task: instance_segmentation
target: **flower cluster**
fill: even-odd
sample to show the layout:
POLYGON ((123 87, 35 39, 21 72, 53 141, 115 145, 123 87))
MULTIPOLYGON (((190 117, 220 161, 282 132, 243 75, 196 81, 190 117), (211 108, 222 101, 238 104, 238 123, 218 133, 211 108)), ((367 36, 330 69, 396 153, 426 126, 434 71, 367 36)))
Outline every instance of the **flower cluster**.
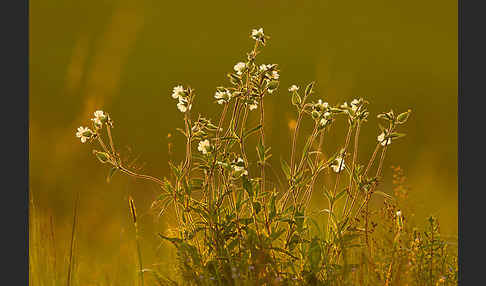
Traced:
POLYGON ((348 114, 351 121, 354 122, 357 120, 362 121, 366 121, 367 117, 368 117, 369 113, 367 110, 366 106, 368 102, 361 98, 357 99, 353 99, 348 106, 348 102, 344 102, 340 107, 344 113, 348 114))
POLYGON ((172 98, 180 100, 179 101, 176 108, 178 108, 180 112, 184 113, 188 110, 190 110, 192 106, 189 102, 188 96, 189 94, 188 90, 184 89, 183 86, 180 85, 173 88, 172 98))
POLYGON ((248 176, 248 172, 245 168, 244 160, 240 157, 237 158, 229 163, 219 161, 215 162, 220 166, 227 170, 231 172, 231 177, 235 179, 239 178, 243 176, 248 176))
POLYGON ((330 125, 329 124, 333 121, 333 119, 328 102, 323 102, 321 98, 315 103, 311 103, 311 115, 314 120, 319 121, 319 128, 323 128, 330 125))
POLYGON ((246 67, 246 64, 243 62, 238 62, 234 67, 233 69, 235 70, 236 74, 241 76, 243 73, 246 67))
POLYGON ((271 94, 277 89, 279 82, 280 75, 279 72, 277 64, 261 64, 258 69, 262 76, 268 93, 271 94))
POLYGON ((104 122, 105 123, 111 126, 112 127, 113 127, 113 123, 110 118, 108 114, 101 110, 98 110, 94 112, 94 118, 91 119, 94 125, 94 128, 97 130, 101 128, 102 128, 104 122))

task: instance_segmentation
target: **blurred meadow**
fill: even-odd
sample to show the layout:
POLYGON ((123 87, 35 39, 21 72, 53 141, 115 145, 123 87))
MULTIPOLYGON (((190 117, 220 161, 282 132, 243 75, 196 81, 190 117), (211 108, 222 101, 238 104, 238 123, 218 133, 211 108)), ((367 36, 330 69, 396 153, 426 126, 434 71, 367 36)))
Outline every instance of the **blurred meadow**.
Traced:
MULTIPOLYGON (((316 81, 316 97, 334 104, 360 97, 370 100, 370 121, 362 128, 362 148, 369 151, 360 155, 364 161, 373 152, 378 132, 376 114, 391 109, 401 111, 410 108, 413 112, 406 129, 407 136, 393 145, 385 163, 384 183, 379 188, 389 194, 392 180, 391 166, 401 166, 407 177, 416 218, 420 222, 431 213, 438 218, 444 235, 457 236, 457 1, 326 1, 162 1, 144 0, 30 1, 30 196, 34 203, 29 210, 46 242, 39 247, 54 250, 54 258, 43 266, 45 275, 65 276, 69 254, 75 197, 79 194, 75 250, 79 285, 96 285, 101 278, 116 286, 119 278, 126 283, 136 278, 133 267, 136 263, 134 230, 129 218, 128 195, 132 196, 137 207, 144 260, 148 263, 170 263, 170 251, 160 247, 156 232, 166 230, 175 215, 169 213, 158 221, 149 208, 158 191, 156 185, 117 174, 107 183, 108 168, 98 163, 87 144, 81 144, 74 134, 77 127, 87 125, 93 111, 100 109, 107 111, 115 121, 114 136, 119 152, 147 174, 159 177, 168 176, 168 159, 183 159, 184 139, 175 129, 183 125, 183 116, 177 109, 170 95, 173 87, 180 84, 192 86, 198 94, 192 110, 213 119, 222 109, 212 101, 216 86, 228 85, 227 75, 251 47, 248 31, 261 26, 271 38, 259 58, 259 62, 279 64, 281 71, 280 88, 266 100, 266 137, 273 153, 272 163, 278 166, 281 154, 288 154, 291 127, 295 118, 287 89, 292 84, 303 86, 312 80, 316 81)), ((315 195, 313 205, 323 204, 324 200, 315 195)), ((254 124, 259 119, 249 117, 254 124)), ((34 259, 49 259, 40 255, 34 259)))

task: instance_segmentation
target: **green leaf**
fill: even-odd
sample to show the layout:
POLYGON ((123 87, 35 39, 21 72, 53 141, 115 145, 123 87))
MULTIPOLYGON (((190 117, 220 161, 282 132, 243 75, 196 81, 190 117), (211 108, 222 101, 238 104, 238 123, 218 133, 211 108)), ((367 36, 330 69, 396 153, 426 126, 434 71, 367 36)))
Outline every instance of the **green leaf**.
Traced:
POLYGON ((273 231, 270 235, 270 237, 269 237, 271 241, 274 241, 280 237, 286 230, 283 228, 277 231, 273 231))
POLYGON ((281 166, 284 173, 288 181, 289 180, 290 180, 291 171, 289 166, 285 160, 283 159, 279 160, 281 161, 281 166))
POLYGON ((392 196, 383 192, 379 191, 375 191, 374 193, 382 196, 387 199, 391 200, 395 200, 396 199, 392 196))
POLYGON ((291 99, 292 104, 298 107, 300 107, 301 103, 302 103, 302 99, 301 98, 297 92, 293 92, 291 99))
POLYGON ((308 257, 310 265, 312 272, 316 272, 320 267, 320 262, 322 257, 321 252, 321 247, 317 239, 318 238, 313 238, 308 251, 308 257))
POLYGON ((96 151, 98 150, 93 150, 93 152, 98 160, 103 164, 109 162, 111 157, 108 153, 104 152, 96 151))
POLYGON ((242 199, 242 195, 243 193, 241 189, 238 189, 237 195, 236 208, 239 211, 242 204, 241 203, 242 199))
POLYGON ((253 188, 251 183, 247 178, 246 176, 242 176, 242 181, 243 187, 247 192, 249 196, 249 197, 253 197, 253 188))
POLYGON ((297 226, 297 230, 298 232, 302 232, 304 225, 304 221, 305 217, 303 212, 299 211, 297 211, 295 215, 295 221, 297 226))
POLYGON ((408 119, 411 113, 411 112, 410 108, 409 110, 405 112, 398 115, 396 119, 396 123, 399 124, 404 124, 408 119))
POLYGON ((169 165, 171 168, 171 169, 176 177, 179 178, 180 178, 181 174, 180 170, 171 162, 169 160, 169 165))
POLYGON ((339 199, 347 193, 347 189, 345 188, 344 190, 337 194, 334 198, 334 202, 338 201, 339 199))
POLYGON ((269 216, 270 222, 276 215, 276 196, 274 193, 271 198, 270 205, 270 211, 269 216))
POLYGON ((332 196, 327 189, 327 188, 324 187, 323 189, 323 193, 326 198, 331 202, 333 201, 333 197, 332 196))
POLYGON ((394 133, 390 133, 387 137, 388 138, 396 139, 401 138, 406 136, 407 135, 403 133, 399 133, 393 132, 394 133))
POLYGON ((230 81, 233 85, 238 85, 240 80, 240 78, 235 74, 228 74, 228 77, 230 81))
POLYGON ((256 132, 262 128, 262 125, 261 124, 257 126, 248 131, 245 132, 243 136, 243 139, 247 139, 245 138, 256 132))
POLYGON ((256 148, 258 155, 260 161, 263 162, 264 162, 265 158, 265 151, 264 147, 261 142, 262 141, 258 141, 256 148))
POLYGON ((175 244, 181 243, 182 241, 181 239, 177 238, 173 238, 165 236, 159 233, 159 236, 163 239, 167 240, 175 244))
POLYGON ((305 97, 309 96, 312 92, 313 94, 313 89, 315 82, 316 81, 313 81, 307 85, 305 89, 305 97))

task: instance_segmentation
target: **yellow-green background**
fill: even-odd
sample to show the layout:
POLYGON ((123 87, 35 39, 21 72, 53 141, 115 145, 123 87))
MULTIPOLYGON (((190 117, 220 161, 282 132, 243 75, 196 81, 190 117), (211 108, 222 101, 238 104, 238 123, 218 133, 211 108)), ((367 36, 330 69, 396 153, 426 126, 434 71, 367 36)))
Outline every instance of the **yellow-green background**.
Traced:
MULTIPOLYGON (((390 192, 391 165, 400 165, 405 171, 418 218, 433 214, 439 217, 442 231, 451 235, 457 234, 457 1, 408 1, 161 1, 95 0, 75 1, 30 1, 30 191, 42 216, 52 219, 60 252, 68 248, 74 194, 81 193, 78 235, 79 264, 89 266, 92 278, 122 260, 134 262, 135 255, 121 250, 122 242, 131 243, 133 236, 129 222, 127 194, 133 195, 140 215, 145 257, 152 263, 156 245, 155 232, 166 227, 149 213, 150 202, 157 196, 157 188, 150 183, 138 181, 116 174, 112 183, 106 184, 107 167, 100 165, 91 153, 91 148, 74 136, 77 126, 88 124, 94 110, 102 109, 110 113, 115 122, 114 138, 122 154, 138 158, 145 172, 160 177, 167 176, 167 134, 172 133, 175 157, 180 158, 184 148, 181 136, 174 129, 182 126, 182 117, 170 95, 172 87, 178 84, 191 85, 198 95, 193 111, 214 118, 221 109, 211 100, 216 86, 229 85, 225 76, 237 61, 243 60, 253 43, 248 36, 252 29, 262 26, 271 39, 259 58, 260 63, 278 63, 281 69, 281 84, 278 92, 266 99, 267 144, 272 146, 275 162, 282 156, 288 158, 289 122, 294 116, 286 89, 292 84, 304 85, 312 80, 317 81, 315 98, 322 98, 332 104, 362 96, 370 101, 371 120, 363 129, 361 161, 366 160, 376 144, 377 129, 375 115, 380 111, 413 109, 413 114, 403 131, 409 135, 392 145, 386 161, 384 191, 390 192)), ((339 137, 329 139, 340 143, 345 130, 334 134, 339 137)))

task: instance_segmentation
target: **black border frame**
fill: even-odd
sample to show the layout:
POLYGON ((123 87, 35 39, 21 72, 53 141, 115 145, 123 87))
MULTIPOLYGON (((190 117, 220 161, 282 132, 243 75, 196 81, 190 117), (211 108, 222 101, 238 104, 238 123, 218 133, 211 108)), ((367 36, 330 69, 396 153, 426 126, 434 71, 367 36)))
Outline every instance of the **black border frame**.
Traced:
POLYGON ((29 285, 29 243, 28 236, 29 226, 28 222, 29 208, 29 103, 29 0, 14 0, 12 1, 3 1, 1 7, 2 14, 0 18, 0 26, 2 30, 2 53, 1 68, 3 72, 1 79, 1 94, 3 101, 1 116, 3 130, 2 143, 3 159, 1 176, 0 221, 2 225, 1 238, 5 241, 1 244, 3 265, 0 270, 4 274, 0 285, 29 285))

